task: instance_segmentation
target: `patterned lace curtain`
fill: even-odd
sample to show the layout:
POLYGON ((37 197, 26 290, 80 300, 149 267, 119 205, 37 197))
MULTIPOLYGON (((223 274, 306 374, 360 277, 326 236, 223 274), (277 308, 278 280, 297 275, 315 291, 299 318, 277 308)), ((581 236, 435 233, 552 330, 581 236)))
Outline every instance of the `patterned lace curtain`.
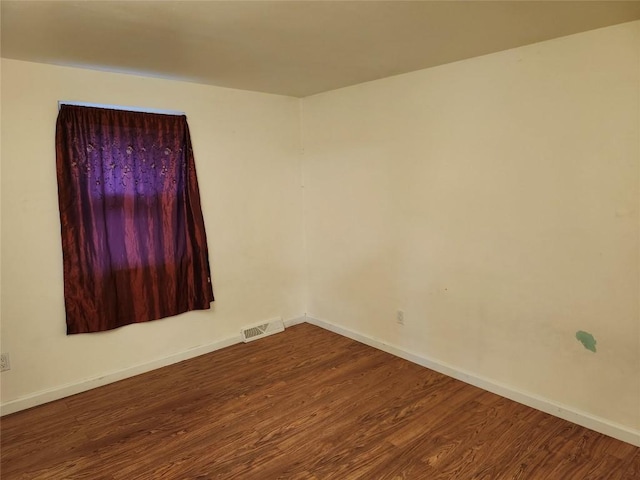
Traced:
POLYGON ((186 117, 98 108, 63 105, 58 116, 56 134, 56 157, 63 258, 67 334, 103 331, 133 323, 144 322, 175 315, 191 310, 208 309, 214 298, 210 278, 207 243, 194 160, 186 117))

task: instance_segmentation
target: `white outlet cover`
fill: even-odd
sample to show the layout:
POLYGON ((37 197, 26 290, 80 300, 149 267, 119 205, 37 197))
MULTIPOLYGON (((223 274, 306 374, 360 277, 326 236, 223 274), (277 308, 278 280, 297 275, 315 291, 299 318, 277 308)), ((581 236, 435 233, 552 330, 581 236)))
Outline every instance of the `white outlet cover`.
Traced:
POLYGON ((10 359, 8 354, 1 354, 0 357, 0 371, 5 371, 10 370, 10 359))

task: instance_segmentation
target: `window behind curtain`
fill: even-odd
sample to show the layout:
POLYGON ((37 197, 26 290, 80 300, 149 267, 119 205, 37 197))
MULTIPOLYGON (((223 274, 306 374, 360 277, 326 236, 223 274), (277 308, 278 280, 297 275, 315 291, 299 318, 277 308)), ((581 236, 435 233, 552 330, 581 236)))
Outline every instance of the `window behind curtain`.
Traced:
POLYGON ((207 245, 194 160, 186 117, 99 108, 62 105, 58 116, 56 132, 56 157, 63 258, 67 334, 103 331, 129 324, 162 318, 193 310, 208 309, 214 298, 210 278, 207 245))

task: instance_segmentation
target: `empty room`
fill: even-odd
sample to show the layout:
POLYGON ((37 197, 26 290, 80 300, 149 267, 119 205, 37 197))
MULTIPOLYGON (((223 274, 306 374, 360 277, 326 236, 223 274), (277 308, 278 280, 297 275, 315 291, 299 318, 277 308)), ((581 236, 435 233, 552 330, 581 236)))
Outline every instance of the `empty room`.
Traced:
POLYGON ((57 1, 1 0, 1 88, 0 479, 317 479, 577 479, 640 479, 640 1, 57 1))

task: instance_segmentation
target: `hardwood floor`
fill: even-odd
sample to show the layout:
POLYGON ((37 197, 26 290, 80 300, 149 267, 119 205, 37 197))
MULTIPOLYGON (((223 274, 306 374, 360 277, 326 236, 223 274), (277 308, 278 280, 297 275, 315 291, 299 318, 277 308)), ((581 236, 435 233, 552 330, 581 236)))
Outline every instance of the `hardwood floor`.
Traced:
POLYGON ((640 449, 465 384, 351 340, 304 323, 270 337, 235 346, 6 417, 1 418, 1 479, 199 479, 366 479, 561 479, 640 479, 640 449))

